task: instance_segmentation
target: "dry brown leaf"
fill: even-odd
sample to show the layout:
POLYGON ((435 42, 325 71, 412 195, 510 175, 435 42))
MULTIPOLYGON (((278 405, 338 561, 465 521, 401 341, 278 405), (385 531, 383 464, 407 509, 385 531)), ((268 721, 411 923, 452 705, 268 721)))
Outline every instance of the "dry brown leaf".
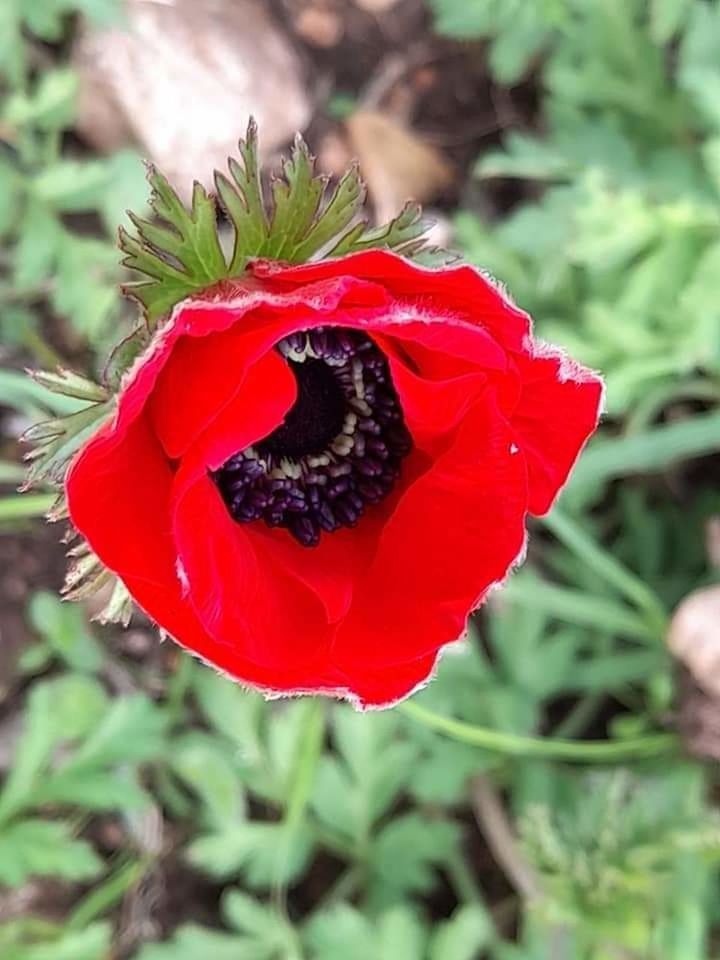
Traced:
POLYGON ((371 110, 358 110, 345 121, 353 151, 360 163, 361 170, 374 205, 378 222, 383 222, 395 216, 406 200, 412 199, 422 203, 429 201, 448 188, 453 180, 452 168, 441 152, 434 147, 422 141, 416 134, 402 126, 384 112, 371 110))
POLYGON ((311 114, 297 55, 267 12, 263 0, 174 0, 171 4, 146 0, 126 0, 126 23, 112 28, 85 27, 76 45, 73 60, 80 77, 79 132, 98 149, 106 152, 131 141, 136 143, 186 197, 195 178, 210 187, 213 168, 224 167, 228 156, 236 153, 238 137, 244 133, 250 114, 256 117, 261 133, 261 147, 266 157, 308 124, 311 114))

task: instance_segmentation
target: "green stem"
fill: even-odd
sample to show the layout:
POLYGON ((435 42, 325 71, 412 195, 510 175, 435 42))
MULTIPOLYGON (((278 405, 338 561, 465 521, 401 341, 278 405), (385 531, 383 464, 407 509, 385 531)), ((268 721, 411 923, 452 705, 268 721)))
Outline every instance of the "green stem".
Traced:
POLYGON ((122 863, 106 881, 94 889, 78 903, 72 912, 66 924, 67 928, 73 930, 82 930, 98 917, 107 912, 124 897, 127 892, 139 882, 148 868, 149 862, 140 859, 122 863))
POLYGON ((415 703, 405 702, 397 708, 408 717, 455 740, 508 756, 535 757, 581 763, 608 763, 653 757, 673 752, 677 747, 677 738, 671 734, 654 734, 625 740, 611 741, 580 741, 524 736, 477 726, 437 714, 415 703))
POLYGON ((325 717, 324 704, 320 698, 307 698, 302 704, 299 722, 299 732, 296 756, 287 781, 287 801, 284 814, 282 838, 278 848, 278 857, 276 865, 276 877, 273 887, 274 900, 280 912, 285 915, 285 889, 283 875, 298 831, 303 824, 311 795, 322 750, 325 730, 325 717))
POLYGON ((303 705, 303 711, 300 720, 300 729, 299 746, 295 762, 289 780, 289 793, 285 816, 285 827, 290 831, 294 831, 303 820, 310 797, 322 749, 325 727, 324 702, 318 697, 306 699, 303 705))
POLYGON ((452 885, 459 901, 463 903, 484 903, 480 890, 474 876, 460 850, 454 848, 446 860, 446 867, 452 885))
POLYGON ((553 738, 571 738, 576 736, 586 729, 590 722, 605 700, 605 694, 590 694, 577 701, 569 712, 558 724, 553 731, 553 738))
POLYGON ((645 613, 652 627, 662 636, 667 626, 667 613, 661 601, 646 583, 628 569, 594 541, 581 527, 560 511, 556 509, 543 519, 544 526, 551 531, 555 537, 574 553, 583 564, 616 589, 625 597, 645 613))
POLYGON ((44 516, 50 509, 57 499, 55 495, 38 494, 34 495, 19 495, 0 498, 0 522, 44 516))

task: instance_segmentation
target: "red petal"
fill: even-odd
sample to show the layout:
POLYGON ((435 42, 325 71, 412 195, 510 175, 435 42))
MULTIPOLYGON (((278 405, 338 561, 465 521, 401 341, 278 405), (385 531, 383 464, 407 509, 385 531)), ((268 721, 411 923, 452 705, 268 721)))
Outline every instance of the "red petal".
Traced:
POLYGON ((187 451, 200 434, 234 397, 238 393, 249 370, 273 341, 273 332, 264 329, 247 332, 241 322, 229 330, 199 338, 184 336, 179 339, 158 379, 150 398, 150 410, 155 430, 170 458, 179 458, 187 451))
POLYGON ((174 506, 174 528, 183 575, 187 580, 187 596, 198 618, 219 647, 232 647, 241 657, 269 670, 276 669, 280 676, 286 671, 305 676, 308 685, 328 685, 330 681, 328 654, 330 634, 322 606, 308 590, 273 566, 250 527, 232 520, 212 480, 205 474, 178 493, 174 506))
POLYGON ((567 478, 583 447, 597 426, 601 410, 603 391, 602 381, 597 375, 544 345, 536 345, 537 355, 517 357, 522 383, 522 394, 511 421, 518 445, 527 463, 529 491, 529 511, 537 516, 548 511, 567 478))
POLYGON ((345 274, 383 284, 394 295, 420 304, 437 314, 454 314, 471 323, 482 325, 507 349, 521 351, 530 330, 530 320, 527 314, 515 306, 501 289, 476 269, 468 265, 432 269, 419 266, 390 251, 371 250, 347 256, 293 267, 284 267, 273 261, 256 261, 251 266, 254 274, 276 288, 291 288, 345 274))
POLYGON ((388 707, 407 697, 430 680, 434 672, 439 655, 437 651, 424 657, 405 663, 393 665, 390 670, 386 667, 373 671, 356 670, 346 680, 347 688, 352 695, 352 699, 362 708, 375 708, 388 707))
POLYGON ((477 606, 492 585, 502 580, 524 547, 527 496, 524 458, 512 454, 513 434, 488 391, 466 415, 446 452, 439 456, 430 469, 407 488, 381 536, 379 548, 365 580, 359 587, 348 618, 340 627, 334 650, 337 664, 348 672, 396 664, 425 656, 462 635, 469 612, 477 606))
MULTIPOLYGON (((249 446, 275 430, 296 398, 296 382, 287 364, 274 350, 252 366, 238 394, 209 426, 186 456, 174 484, 172 509, 175 540, 189 598, 201 622, 220 645, 234 644, 243 657, 269 669, 274 663, 280 670, 307 670, 307 682, 328 684, 327 652, 330 636, 328 621, 318 596, 304 585, 304 574, 289 575, 272 539, 261 524, 243 524, 233 521, 208 471, 222 465, 230 455, 249 446)), ((332 574, 325 571, 322 585, 324 604, 336 614, 348 604, 338 593, 348 590, 348 580, 338 571, 332 574)), ((304 549, 297 544, 298 564, 303 562, 304 549)))
POLYGON ((83 448, 70 467, 66 481, 66 489, 70 514, 74 525, 109 569, 122 575, 132 575, 154 583, 165 583, 175 579, 175 553, 171 535, 169 504, 172 472, 145 417, 139 417, 122 434, 109 425, 101 429, 83 448))

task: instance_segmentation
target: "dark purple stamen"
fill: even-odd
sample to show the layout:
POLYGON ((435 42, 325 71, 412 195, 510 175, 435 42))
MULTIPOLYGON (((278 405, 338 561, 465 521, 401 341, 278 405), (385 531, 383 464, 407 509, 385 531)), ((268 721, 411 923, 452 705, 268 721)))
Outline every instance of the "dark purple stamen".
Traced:
POLYGON ((355 527, 368 505, 378 503, 388 495, 399 476, 401 462, 413 446, 390 375, 386 358, 370 338, 355 331, 328 327, 293 333, 277 344, 278 351, 285 357, 298 382, 297 399, 281 426, 254 446, 234 455, 213 475, 232 517, 239 522, 262 520, 271 527, 284 526, 305 547, 318 545, 322 532, 331 533, 343 526, 355 527))

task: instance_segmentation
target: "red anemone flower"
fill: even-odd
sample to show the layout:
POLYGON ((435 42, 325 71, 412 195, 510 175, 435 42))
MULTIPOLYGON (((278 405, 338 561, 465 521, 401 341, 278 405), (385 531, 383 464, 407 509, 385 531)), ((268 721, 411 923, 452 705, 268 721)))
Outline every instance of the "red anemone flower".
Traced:
POLYGON ((375 250, 299 266, 256 260, 243 279, 224 282, 179 304, 124 379, 115 416, 86 443, 67 472, 66 489, 71 520, 106 567, 121 579, 138 605, 183 647, 236 679, 274 694, 321 693, 347 697, 363 707, 388 705, 408 695, 431 676, 442 648, 462 636, 468 616, 522 556, 528 515, 546 513, 597 422, 603 389, 597 376, 531 336, 530 319, 484 276, 469 266, 427 270, 389 252, 375 250))

